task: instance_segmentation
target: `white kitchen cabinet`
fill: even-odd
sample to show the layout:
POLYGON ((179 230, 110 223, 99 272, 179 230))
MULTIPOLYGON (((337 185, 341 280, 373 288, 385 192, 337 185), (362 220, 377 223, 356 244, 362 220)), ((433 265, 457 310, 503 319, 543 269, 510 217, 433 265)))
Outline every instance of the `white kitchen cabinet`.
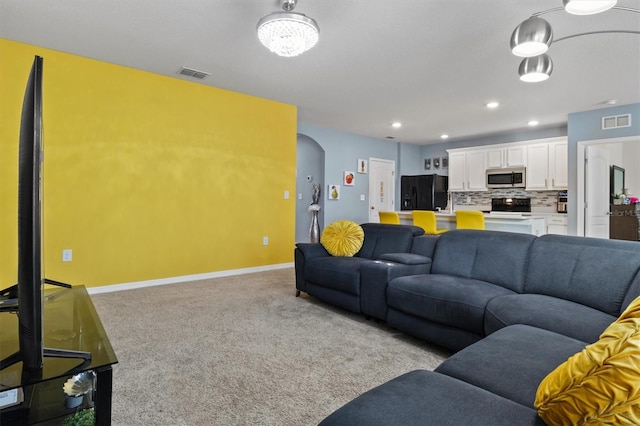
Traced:
POLYGON ((523 166, 526 164, 526 147, 521 145, 516 146, 506 147, 497 146, 487 149, 487 168, 499 168, 523 166))
POLYGON ((448 165, 449 169, 448 185, 450 191, 466 191, 466 153, 462 152, 458 152, 456 153, 449 153, 448 165))
POLYGON ((568 149, 567 142, 556 142, 549 145, 549 171, 552 189, 568 189, 568 149))
POLYGON ((544 190, 548 189, 548 183, 549 167, 548 163, 549 151, 547 143, 540 143, 527 146, 526 190, 544 190))
POLYGON ((567 143, 565 138, 564 140, 549 142, 532 144, 527 146, 526 190, 566 190, 568 186, 568 174, 567 170, 568 164, 567 143))
POLYGON ((487 190, 486 183, 486 155, 484 150, 477 151, 471 151, 467 152, 466 164, 467 178, 467 187, 469 191, 483 191, 487 190))
POLYGON ((464 150, 462 151, 449 152, 449 191, 482 191, 486 190, 486 150, 464 150))
POLYGON ((567 219, 566 215, 551 215, 546 218, 546 233, 549 234, 568 235, 568 228, 567 219))

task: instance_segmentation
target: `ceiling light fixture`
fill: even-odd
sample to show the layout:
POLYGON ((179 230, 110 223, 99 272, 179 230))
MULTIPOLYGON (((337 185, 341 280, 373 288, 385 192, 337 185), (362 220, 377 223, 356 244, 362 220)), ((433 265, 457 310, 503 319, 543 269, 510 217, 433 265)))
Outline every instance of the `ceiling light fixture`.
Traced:
POLYGON ((444 139, 448 139, 449 137, 449 135, 447 134, 443 134, 439 137, 444 140, 444 139))
POLYGON ((397 122, 393 122, 391 125, 393 128, 397 129, 402 127, 402 124, 403 123, 395 121, 397 122))
POLYGON ((513 54, 524 58, 519 67, 520 80, 527 82, 540 82, 548 79, 553 69, 553 64, 550 57, 545 53, 551 45, 567 39, 585 35, 608 33, 629 33, 640 34, 640 31, 632 30, 618 30, 594 31, 571 35, 554 40, 553 31, 549 23, 538 16, 561 10, 578 15, 589 15, 603 12, 610 9, 615 9, 640 13, 640 9, 635 9, 615 6, 618 0, 563 0, 564 7, 559 7, 535 13, 516 27, 510 39, 510 46, 513 54))
POLYGON ((498 107, 499 106, 499 102, 495 101, 491 101, 486 104, 486 107, 490 109, 494 109, 498 107))
POLYGON ((528 125, 533 127, 538 125, 540 123, 536 120, 530 120, 528 123, 528 125))
POLYGON ((513 54, 520 57, 530 57, 542 54, 546 52, 551 44, 553 37, 553 33, 551 25, 545 20, 536 16, 532 16, 518 25, 512 34, 510 43, 513 54))
POLYGON ((545 54, 533 57, 526 58, 520 63, 519 70, 520 80, 526 82, 539 82, 547 80, 550 76, 553 70, 553 64, 551 58, 545 54))
POLYGON ((563 0, 565 11, 571 14, 578 15, 590 15, 600 13, 608 10, 612 8, 617 4, 617 0, 563 0))
POLYGON ((305 52, 315 46, 319 38, 319 28, 315 20, 304 15, 304 14, 293 12, 298 0, 282 0, 281 4, 283 11, 271 13, 258 21, 257 28, 257 32, 260 42, 272 52, 284 57, 293 57, 305 52))

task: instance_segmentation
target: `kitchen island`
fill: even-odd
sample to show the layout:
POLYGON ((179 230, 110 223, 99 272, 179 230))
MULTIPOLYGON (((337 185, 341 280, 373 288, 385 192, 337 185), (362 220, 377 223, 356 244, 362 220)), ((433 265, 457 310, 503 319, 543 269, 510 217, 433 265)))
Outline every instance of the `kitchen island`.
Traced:
MULTIPOLYGON (((535 235, 543 235, 545 232, 545 217, 541 215, 539 216, 526 213, 504 213, 493 212, 489 213, 485 213, 485 226, 487 230, 501 231, 523 233, 535 235)), ((447 211, 436 212, 437 228, 442 229, 456 229, 456 218, 455 213, 451 213, 447 211)), ((401 224, 412 224, 412 211, 399 211, 399 215, 401 224)))

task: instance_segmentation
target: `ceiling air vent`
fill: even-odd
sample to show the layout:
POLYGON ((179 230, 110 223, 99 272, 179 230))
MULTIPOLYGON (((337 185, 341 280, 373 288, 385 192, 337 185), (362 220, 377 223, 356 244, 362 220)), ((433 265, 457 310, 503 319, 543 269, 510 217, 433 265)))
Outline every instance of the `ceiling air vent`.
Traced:
POLYGON ((182 67, 180 71, 179 72, 180 75, 182 75, 198 79, 203 79, 210 75, 210 74, 205 72, 185 67, 182 67))
POLYGON ((611 129, 625 127, 631 127, 631 114, 626 114, 622 115, 602 117, 602 130, 611 129))

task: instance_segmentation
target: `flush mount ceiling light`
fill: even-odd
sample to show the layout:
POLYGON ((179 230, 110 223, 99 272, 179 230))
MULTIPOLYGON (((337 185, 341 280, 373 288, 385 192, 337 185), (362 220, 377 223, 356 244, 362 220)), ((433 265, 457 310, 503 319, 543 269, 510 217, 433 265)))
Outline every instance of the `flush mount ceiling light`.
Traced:
POLYGON ((302 14, 293 11, 297 3, 297 0, 282 0, 281 4, 283 11, 271 13, 258 21, 257 28, 257 32, 260 42, 272 52, 284 57, 294 57, 312 48, 318 42, 319 36, 319 28, 316 21, 302 14))
POLYGON ((516 27, 510 39, 510 47, 514 55, 526 58, 520 63, 519 70, 520 80, 527 82, 540 82, 548 79, 553 69, 553 64, 550 57, 545 53, 551 45, 567 39, 586 35, 606 33, 629 33, 640 34, 638 30, 616 30, 594 31, 571 35, 554 40, 551 25, 539 16, 544 14, 561 10, 577 15, 588 15, 600 13, 612 9, 640 13, 640 9, 635 9, 615 6, 618 0, 563 0, 564 7, 559 7, 536 13, 516 27))

